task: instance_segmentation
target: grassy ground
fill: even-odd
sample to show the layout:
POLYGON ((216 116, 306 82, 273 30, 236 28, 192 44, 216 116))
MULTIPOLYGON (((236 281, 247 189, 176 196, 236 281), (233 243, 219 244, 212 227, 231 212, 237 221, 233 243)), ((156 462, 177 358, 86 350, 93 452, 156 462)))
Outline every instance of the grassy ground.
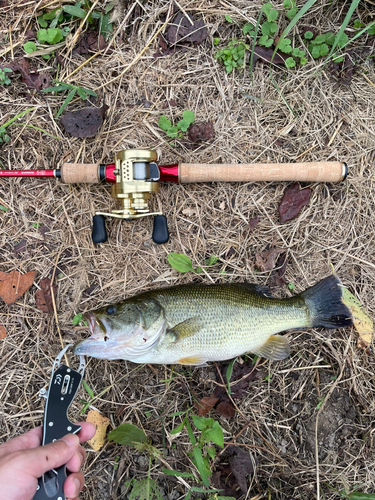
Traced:
MULTIPOLYGON (((95 247, 91 240, 91 218, 95 210, 109 211, 115 207, 107 186, 65 185, 55 180, 0 180, 0 204, 9 210, 0 212, 0 271, 37 271, 33 287, 12 306, 0 305, 0 320, 8 334, 0 343, 0 437, 1 441, 42 423, 44 405, 37 393, 48 382, 53 359, 61 348, 58 326, 65 342, 77 341, 88 329, 72 326, 73 315, 116 302, 141 291, 178 283, 244 281, 267 285, 271 273, 257 270, 254 254, 272 245, 287 249, 286 279, 298 293, 334 271, 373 316, 375 303, 374 258, 375 61, 373 36, 361 36, 349 47, 357 68, 349 84, 312 57, 305 66, 294 69, 274 66, 271 79, 269 65, 257 61, 251 76, 248 68, 228 74, 214 57, 213 39, 218 36, 221 44, 240 35, 243 24, 258 18, 261 1, 181 1, 175 6, 206 22, 208 39, 169 56, 153 57, 158 48, 154 37, 175 5, 169 2, 125 2, 116 7, 117 18, 110 48, 87 62, 89 55, 76 55, 67 44, 58 53, 66 59, 57 79, 96 90, 99 96, 93 103, 100 106, 104 96, 109 107, 104 125, 93 139, 80 139, 69 136, 54 117, 64 99, 27 89, 19 76, 13 77, 10 85, 0 87, 0 120, 1 124, 28 108, 34 109, 9 128, 10 143, 0 145, 1 168, 58 168, 62 162, 112 162, 117 150, 139 147, 157 149, 161 162, 227 163, 338 160, 347 162, 350 171, 346 181, 338 184, 311 183, 311 200, 297 218, 281 226, 277 209, 288 183, 221 183, 161 186, 160 193, 151 200, 153 210, 161 206, 169 221, 170 242, 157 247, 151 240, 152 222, 146 218, 135 222, 108 220, 109 242, 95 247), (157 125, 161 113, 178 122, 184 110, 193 110, 198 122, 213 121, 215 139, 193 146, 184 139, 170 140, 157 125), (186 253, 197 267, 213 254, 220 259, 203 275, 180 274, 171 268, 166 257, 171 252, 186 253), (36 308, 35 294, 42 278, 57 276, 57 318, 36 308), (259 216, 257 227, 249 227, 248 220, 259 216), (49 229, 41 235, 39 223, 49 229), (27 125, 41 128, 55 138, 27 125), (24 239, 21 251, 14 249, 24 239)), ((374 351, 357 347, 357 332, 349 328, 341 330, 310 330, 288 333, 292 357, 280 362, 261 361, 265 376, 252 382, 245 396, 238 400, 235 418, 225 419, 213 410, 210 416, 220 421, 226 442, 238 441, 256 460, 255 474, 248 478, 247 498, 316 499, 319 482, 319 498, 332 499, 340 497, 328 485, 339 490, 375 492, 375 408, 374 351)), ((85 378, 97 398, 92 405, 110 419, 113 428, 125 421, 140 426, 164 454, 164 462, 182 472, 195 470, 187 453, 192 449, 186 431, 175 437, 170 434, 183 417, 171 416, 192 406, 195 398, 211 395, 217 386, 215 365, 199 369, 177 366, 140 366, 127 362, 88 360, 85 378)), ((108 442, 100 452, 89 452, 85 470, 87 488, 81 498, 95 500, 127 498, 126 480, 147 476, 148 457, 108 442)), ((35 17, 52 2, 19 3, 0 1, 0 64, 21 58, 27 30, 36 30, 35 17)), ((340 29, 350 2, 318 0, 297 25, 295 36, 307 28, 319 34, 340 29)), ((182 498, 188 488, 162 472, 165 463, 153 462, 150 476, 160 484, 163 498, 182 498)), ((367 24, 375 20, 373 2, 361 1, 353 17, 367 24)), ((31 66, 56 76, 57 61, 31 58, 31 66)), ((85 394, 82 388, 71 409, 71 417, 78 420, 85 394)), ((281 297, 293 294, 286 285, 275 292, 281 297)), ((80 99, 69 104, 69 111, 83 106, 80 99)), ((355 34, 351 23, 345 33, 355 34)))

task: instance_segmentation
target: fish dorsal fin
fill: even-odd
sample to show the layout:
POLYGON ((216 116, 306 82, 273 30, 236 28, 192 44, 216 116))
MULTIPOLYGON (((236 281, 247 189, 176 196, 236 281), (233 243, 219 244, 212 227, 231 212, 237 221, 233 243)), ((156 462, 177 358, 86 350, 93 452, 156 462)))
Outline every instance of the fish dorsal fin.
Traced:
POLYGON ((290 348, 288 340, 285 337, 277 335, 271 335, 267 341, 259 348, 251 351, 258 356, 263 357, 267 359, 274 360, 280 360, 284 359, 290 355, 290 348))
POLYGON ((197 317, 192 317, 174 326, 173 328, 169 329, 167 333, 174 336, 174 342, 178 342, 180 340, 191 336, 196 334, 200 330, 201 326, 199 321, 197 317))
POLYGON ((247 290, 248 292, 253 293, 262 297, 273 298, 273 296, 271 290, 266 286, 248 283, 232 283, 231 286, 247 290))

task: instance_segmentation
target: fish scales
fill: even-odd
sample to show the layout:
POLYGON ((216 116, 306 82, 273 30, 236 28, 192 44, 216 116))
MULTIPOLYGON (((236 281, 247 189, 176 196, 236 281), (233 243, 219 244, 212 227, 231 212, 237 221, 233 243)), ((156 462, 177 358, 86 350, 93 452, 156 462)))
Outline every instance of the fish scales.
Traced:
POLYGON ((319 326, 335 328, 353 325, 351 312, 342 300, 343 294, 341 281, 335 276, 329 276, 304 292, 291 298, 275 299, 265 287, 244 283, 206 285, 202 284, 182 285, 159 290, 149 291, 86 315, 89 322, 91 337, 76 344, 73 351, 77 354, 85 354, 104 359, 124 359, 139 363, 181 364, 202 365, 209 361, 221 361, 249 352, 274 360, 284 359, 291 353, 287 338, 276 334, 289 329, 319 326))
MULTIPOLYGON (((285 303, 285 301, 264 297, 251 293, 244 289, 229 285, 187 286, 183 288, 174 287, 158 293, 150 293, 162 306, 166 312, 166 318, 169 325, 175 326, 190 318, 196 318, 201 328, 196 335, 191 335, 170 346, 170 351, 179 352, 181 357, 198 354, 203 348, 209 360, 216 360, 227 359, 245 351, 250 351, 264 343, 264 332, 272 334, 285 330, 309 325, 308 307, 298 298, 285 303), (278 319, 277 325, 272 320, 273 315, 277 315, 278 319), (190 300, 186 302, 186 291, 190 300)), ((148 292, 143 296, 147 298, 148 292)))

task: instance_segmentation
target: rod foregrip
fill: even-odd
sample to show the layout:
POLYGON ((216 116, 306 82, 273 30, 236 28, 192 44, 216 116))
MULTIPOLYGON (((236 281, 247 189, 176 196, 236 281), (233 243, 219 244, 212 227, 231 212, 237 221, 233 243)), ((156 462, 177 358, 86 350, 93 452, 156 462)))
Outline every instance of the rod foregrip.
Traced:
POLYGON ((68 163, 64 163, 61 168, 61 178, 64 183, 100 183, 100 164, 90 164, 68 163))
POLYGON ((336 161, 334 162, 313 162, 276 164, 185 164, 183 163, 179 165, 179 183, 226 181, 226 182, 289 181, 316 182, 339 182, 345 179, 347 172, 347 167, 345 163, 336 161))

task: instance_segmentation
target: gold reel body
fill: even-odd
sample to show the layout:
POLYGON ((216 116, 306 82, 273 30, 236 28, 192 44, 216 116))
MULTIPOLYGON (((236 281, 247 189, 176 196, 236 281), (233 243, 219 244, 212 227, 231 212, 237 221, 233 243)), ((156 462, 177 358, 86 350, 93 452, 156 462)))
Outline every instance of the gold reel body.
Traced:
POLYGON ((157 154, 154 150, 140 149, 133 149, 118 152, 115 158, 115 182, 112 186, 111 191, 112 197, 119 200, 121 204, 121 209, 114 210, 109 213, 96 212, 97 215, 103 215, 125 219, 134 219, 151 215, 160 215, 162 212, 156 212, 150 213, 148 203, 152 193, 157 193, 159 189, 159 183, 160 173, 156 163, 157 159, 157 154))

